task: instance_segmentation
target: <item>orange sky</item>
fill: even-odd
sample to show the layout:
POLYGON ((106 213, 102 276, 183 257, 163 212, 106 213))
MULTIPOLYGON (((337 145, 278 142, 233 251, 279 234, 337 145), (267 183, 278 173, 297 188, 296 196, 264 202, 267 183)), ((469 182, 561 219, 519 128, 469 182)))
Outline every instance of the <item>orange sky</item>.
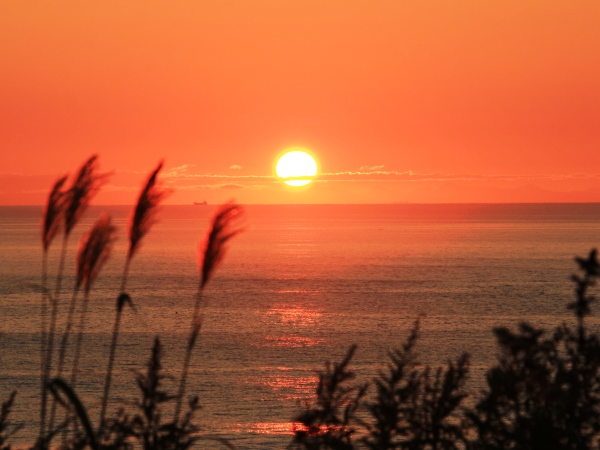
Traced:
POLYGON ((42 204, 55 177, 75 170, 90 154, 98 152, 103 169, 114 173, 96 203, 133 203, 144 175, 165 157, 167 183, 176 189, 169 203, 220 202, 232 197, 243 203, 351 203, 408 201, 415 202, 600 201, 600 4, 597 0, 493 1, 433 0, 353 1, 349 0, 197 1, 49 1, 9 0, 0 2, 0 204, 42 204), (307 189, 293 191, 272 178, 274 158, 285 147, 298 145, 309 148, 319 157, 321 177, 307 189))

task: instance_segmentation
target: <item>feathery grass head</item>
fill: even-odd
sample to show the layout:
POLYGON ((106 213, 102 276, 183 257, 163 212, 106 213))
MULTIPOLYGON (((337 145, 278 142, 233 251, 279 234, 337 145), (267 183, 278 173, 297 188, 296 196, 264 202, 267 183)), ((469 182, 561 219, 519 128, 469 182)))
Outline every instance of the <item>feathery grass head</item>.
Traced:
POLYGON ((199 263, 201 271, 201 282, 200 286, 202 290, 210 279, 214 271, 224 257, 226 250, 226 245, 229 240, 244 230, 235 224, 243 216, 243 211, 242 207, 236 204, 230 202, 219 207, 212 221, 211 227, 203 245, 200 246, 199 259, 199 263))
POLYGON ((71 186, 66 194, 65 217, 65 232, 68 236, 72 230, 82 216, 89 205, 91 200, 98 191, 102 182, 106 176, 97 173, 98 165, 97 161, 98 156, 93 154, 81 167, 71 186))
POLYGON ((114 241, 116 237, 116 227, 112 225, 110 217, 103 214, 94 225, 81 239, 77 256, 77 281, 76 286, 78 290, 83 284, 87 295, 90 290, 92 285, 109 256, 114 241))
POLYGON ((157 186, 157 177, 159 172, 163 166, 162 160, 150 175, 144 187, 141 192, 130 223, 129 236, 130 244, 128 254, 129 259, 133 257, 142 239, 154 223, 154 219, 158 203, 168 195, 169 191, 161 189, 157 186))
POLYGON ((67 176, 63 176, 56 181, 49 195, 47 204, 43 215, 42 230, 42 239, 44 252, 47 252, 52 241, 56 235, 59 229, 64 210, 64 205, 65 193, 62 188, 67 179, 67 176))

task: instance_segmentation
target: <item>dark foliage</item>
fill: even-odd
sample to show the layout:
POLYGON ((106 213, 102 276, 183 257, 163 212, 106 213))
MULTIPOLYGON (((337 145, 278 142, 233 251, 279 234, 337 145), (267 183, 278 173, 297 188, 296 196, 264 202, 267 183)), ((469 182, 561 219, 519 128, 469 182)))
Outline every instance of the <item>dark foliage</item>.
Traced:
POLYGON ((583 275, 572 277, 576 284, 576 301, 568 306, 575 311, 578 326, 574 329, 566 325, 558 326, 551 335, 528 324, 522 324, 517 332, 512 332, 505 328, 494 329, 502 354, 497 365, 487 373, 488 390, 469 416, 477 433, 477 440, 471 444, 475 449, 587 449, 596 448, 600 432, 600 343, 597 335, 588 333, 583 319, 591 312, 589 306, 593 299, 588 293, 599 273, 595 249, 587 259, 576 258, 583 275))
POLYGON ((374 400, 367 403, 367 408, 373 421, 365 423, 369 433, 363 440, 366 446, 373 449, 388 449, 399 448, 401 441, 407 438, 410 432, 407 421, 409 405, 419 385, 418 373, 411 369, 415 365, 413 350, 416 343, 418 332, 418 321, 403 347, 389 353, 390 362, 386 371, 380 371, 379 376, 373 380, 376 390, 376 395, 374 400))
POLYGON ((458 408, 465 397, 464 386, 467 374, 468 358, 464 353, 455 363, 449 362, 446 368, 440 367, 433 371, 430 367, 420 368, 414 354, 414 348, 418 335, 418 321, 405 344, 389 354, 390 361, 386 371, 381 371, 374 382, 377 392, 374 400, 366 404, 372 420, 365 424, 368 434, 362 441, 369 449, 456 449, 465 438, 458 408))
MULTIPOLYGON (((190 448, 199 438, 198 434, 199 428, 193 423, 194 415, 200 408, 197 396, 190 400, 188 409, 179 422, 164 421, 168 411, 177 397, 169 394, 163 388, 162 383, 166 376, 162 374, 161 354, 163 349, 157 336, 145 372, 136 372, 136 382, 141 396, 135 403, 135 412, 130 414, 124 409, 119 410, 115 417, 106 419, 98 433, 94 431, 87 411, 70 385, 61 379, 53 379, 49 387, 59 404, 72 413, 68 415, 69 419, 59 427, 42 442, 38 442, 36 448, 50 448, 54 437, 63 429, 71 429, 69 438, 62 444, 65 449, 77 449, 90 448, 94 450, 103 450, 141 448, 145 450, 184 450, 190 448)), ((13 395, 0 414, 0 450, 10 450, 7 446, 1 446, 5 441, 8 424, 6 417, 12 403, 13 395)))
POLYGON ((406 442, 402 444, 399 448, 412 449, 458 449, 465 440, 464 430, 461 423, 458 408, 466 395, 463 389, 466 379, 468 364, 468 356, 464 354, 454 362, 448 362, 446 367, 438 367, 433 375, 432 369, 428 367, 420 374, 420 384, 410 407, 408 420, 410 433, 406 442))
POLYGON ((347 383, 355 378, 354 372, 348 370, 348 366, 356 350, 356 346, 352 346, 343 361, 338 364, 327 363, 325 371, 319 372, 319 380, 316 393, 316 399, 314 404, 307 404, 305 410, 296 417, 296 421, 301 424, 296 428, 293 441, 289 448, 301 448, 318 450, 327 448, 343 450, 353 448, 352 443, 353 436, 356 432, 356 413, 368 385, 356 386, 347 383))
POLYGON ((146 450, 158 450, 162 449, 183 450, 193 445, 197 440, 198 427, 193 424, 194 413, 200 409, 197 396, 190 401, 188 410, 179 423, 165 422, 166 411, 177 397, 169 394, 163 389, 162 382, 166 377, 162 372, 161 356, 162 350, 159 338, 156 336, 150 359, 145 372, 136 372, 136 382, 141 395, 139 400, 135 403, 137 412, 130 417, 122 409, 115 419, 107 420, 103 433, 102 448, 124 448, 140 446, 146 450))
POLYGON ((315 403, 308 405, 295 419, 302 425, 296 429, 291 447, 309 449, 351 449, 358 448, 381 449, 458 449, 466 442, 459 407, 465 396, 464 385, 466 380, 468 360, 467 355, 463 355, 454 363, 450 362, 445 368, 441 367, 434 371, 428 367, 421 367, 416 360, 414 349, 418 336, 418 321, 407 340, 401 348, 389 353, 390 362, 373 381, 376 391, 372 400, 364 400, 368 385, 346 386, 346 382, 354 378, 353 372, 349 371, 348 366, 356 347, 352 347, 341 364, 327 365, 325 372, 320 372, 315 403), (368 414, 360 414, 362 409, 368 414))
MULTIPOLYGON (((498 363, 487 372, 487 388, 473 409, 464 409, 461 404, 466 395, 464 389, 468 364, 468 355, 435 370, 418 365, 413 352, 419 330, 416 325, 402 348, 389 353, 390 363, 373 382, 376 390, 373 400, 353 403, 349 420, 344 423, 329 413, 328 400, 337 398, 322 387, 327 386, 340 394, 351 392, 349 388, 340 389, 340 383, 328 383, 321 373, 315 404, 309 406, 296 418, 305 426, 296 430, 292 444, 307 449, 334 448, 348 449, 363 446, 372 449, 455 449, 584 450, 598 448, 600 441, 600 339, 586 328, 585 319, 591 312, 590 305, 596 300, 589 292, 600 274, 596 251, 592 250, 587 258, 575 258, 582 274, 573 276, 576 300, 567 307, 575 313, 576 326, 559 325, 551 333, 522 322, 517 332, 497 327, 494 332, 501 352, 498 363), (358 420, 355 412, 364 405, 369 415, 358 420), (348 426, 353 421, 362 425, 363 429, 348 426), (335 435, 337 429, 353 431, 335 435), (340 426, 330 431, 329 424, 340 426), (364 435, 358 440, 352 440, 358 434, 364 435)), ((348 357, 335 369, 342 369, 342 373, 350 374, 348 357)), ((347 376, 338 379, 346 382, 351 377, 347 376)))

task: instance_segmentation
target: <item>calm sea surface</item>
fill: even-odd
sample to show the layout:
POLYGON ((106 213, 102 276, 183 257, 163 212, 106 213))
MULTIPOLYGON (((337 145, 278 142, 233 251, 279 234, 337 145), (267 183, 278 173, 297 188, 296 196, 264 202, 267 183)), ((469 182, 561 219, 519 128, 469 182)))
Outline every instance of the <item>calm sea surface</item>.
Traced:
MULTIPOLYGON (((401 345, 415 319, 423 314, 419 353, 422 363, 439 364, 467 350, 472 356, 470 389, 475 393, 484 387, 483 374, 497 356, 491 328, 498 325, 512 326, 524 319, 547 327, 570 319, 564 310, 574 291, 569 277, 576 270, 572 257, 585 254, 600 241, 600 204, 544 205, 419 205, 375 205, 247 206, 247 232, 232 241, 226 259, 207 289, 202 334, 192 362, 188 392, 197 394, 203 407, 198 416, 204 434, 225 437, 240 448, 283 448, 290 439, 291 420, 302 400, 311 397, 316 381, 315 370, 322 368, 326 360, 339 360, 352 342, 359 345, 353 366, 361 380, 369 380, 381 365, 388 350, 401 345)), ((198 283, 197 250, 215 208, 211 206, 163 206, 156 223, 133 262, 127 289, 137 308, 125 311, 117 357, 111 411, 123 405, 130 409, 137 393, 133 370, 143 370, 155 335, 159 335, 164 345, 164 368, 174 379, 165 380, 168 388, 175 390, 198 283)), ((32 442, 36 432, 39 403, 39 290, 42 256, 39 227, 41 207, 0 207, 0 401, 14 389, 19 390, 13 420, 27 424, 12 441, 21 445, 32 442)), ((74 259, 79 237, 103 210, 110 214, 119 228, 119 238, 108 263, 91 294, 88 331, 84 339, 83 369, 77 389, 93 420, 97 420, 117 295, 127 246, 126 229, 129 207, 92 207, 69 241, 61 314, 62 322, 73 287, 74 259)), ((61 238, 51 247, 50 274, 56 274, 61 238)))

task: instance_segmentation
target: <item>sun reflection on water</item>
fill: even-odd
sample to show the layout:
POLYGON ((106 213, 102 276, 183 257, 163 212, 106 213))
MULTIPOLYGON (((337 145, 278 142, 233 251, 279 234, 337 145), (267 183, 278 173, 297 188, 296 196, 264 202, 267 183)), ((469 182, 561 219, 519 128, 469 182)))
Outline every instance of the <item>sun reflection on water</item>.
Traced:
POLYGON ((282 368, 278 368, 278 372, 267 375, 262 378, 259 383, 275 392, 276 396, 279 400, 295 402, 309 398, 314 390, 318 380, 317 375, 303 376, 294 375, 293 373, 287 374, 280 372, 288 371, 292 372, 291 369, 282 368))
POLYGON ((292 435, 296 429, 299 429, 302 425, 299 423, 287 421, 289 422, 265 422, 243 423, 232 424, 228 431, 236 433, 245 432, 257 434, 274 435, 292 435))
MULTIPOLYGON (((313 327, 320 324, 323 314, 322 310, 299 305, 283 303, 278 303, 270 308, 266 313, 266 320, 272 323, 290 325, 298 327, 313 327)), ((304 293, 305 291, 295 290, 297 291, 279 291, 277 292, 296 293, 304 293)))
POLYGON ((321 344, 326 340, 323 338, 319 338, 296 336, 276 336, 266 335, 265 338, 266 342, 263 346, 272 347, 277 347, 298 348, 309 347, 321 344))

